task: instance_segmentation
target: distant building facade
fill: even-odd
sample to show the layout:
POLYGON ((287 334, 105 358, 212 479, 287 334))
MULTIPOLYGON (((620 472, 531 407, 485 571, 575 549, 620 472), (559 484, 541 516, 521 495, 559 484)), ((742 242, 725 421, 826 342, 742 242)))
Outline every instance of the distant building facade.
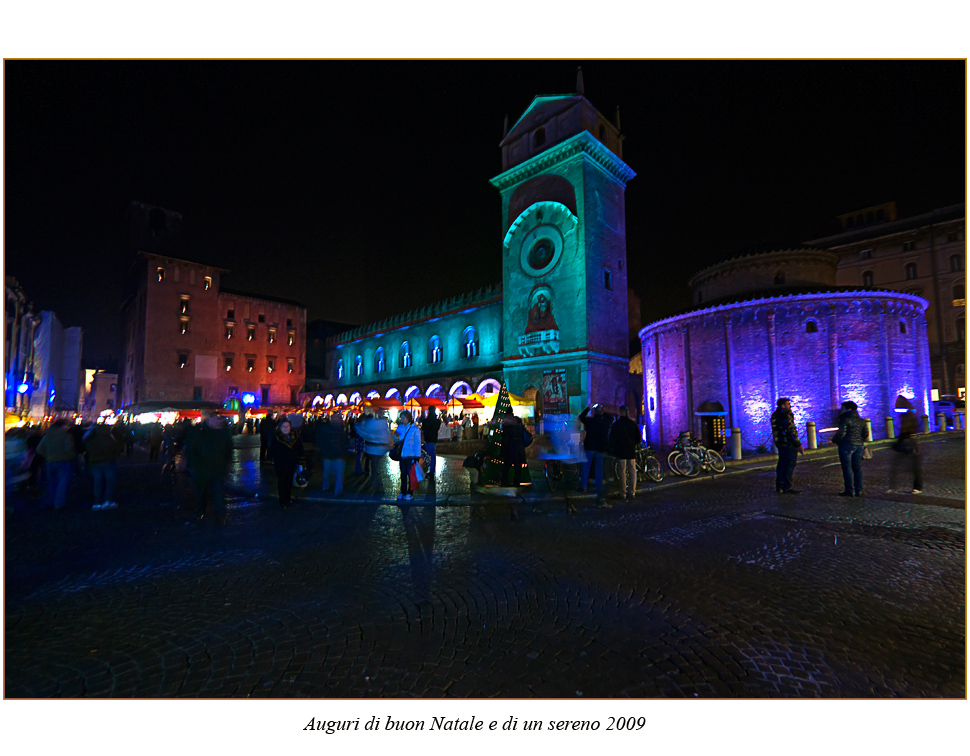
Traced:
POLYGON ((118 405, 117 387, 118 383, 118 374, 97 370, 89 369, 84 371, 85 378, 80 405, 78 410, 83 423, 95 422, 103 413, 115 410, 118 405))
MULTIPOLYGON (((136 410, 140 404, 178 402, 222 403, 229 398, 252 394, 260 406, 295 406, 305 379, 306 341, 306 308, 296 302, 222 289, 220 277, 229 271, 172 257, 160 243, 161 252, 137 252, 127 283, 128 292, 122 309, 124 360, 120 377, 119 395, 120 407, 136 410)), ((156 208, 144 214, 139 206, 136 211, 153 219, 159 239, 172 229, 175 222, 166 220, 173 213, 156 208)))
POLYGON ((628 301, 626 261, 625 185, 635 174, 622 160, 622 138, 618 126, 599 113, 581 93, 537 97, 501 142, 503 172, 491 180, 502 201, 502 284, 346 332, 328 341, 327 369, 321 390, 304 395, 307 402, 333 403, 377 396, 448 398, 474 392, 491 394, 505 381, 512 393, 535 401, 536 411, 579 413, 590 401, 614 407, 630 402, 629 329, 631 310, 628 301))
POLYGON ((656 446, 671 446, 681 431, 688 430, 714 448, 724 444, 730 428, 740 428, 743 448, 771 447, 770 417, 779 397, 790 397, 798 426, 804 435, 806 422, 815 421, 820 429, 832 425, 843 400, 855 400, 864 416, 873 419, 873 437, 885 436, 884 417, 894 417, 896 407, 911 406, 920 414, 930 414, 930 363, 927 337, 926 300, 914 294, 836 285, 839 257, 834 252, 808 248, 755 254, 725 261, 699 272, 691 281, 695 309, 650 324, 641 330, 646 440, 656 446))
POLYGON ((917 216, 899 219, 894 202, 838 216, 843 232, 808 243, 829 249, 839 255, 837 283, 844 286, 856 286, 868 289, 891 289, 920 296, 929 303, 926 312, 934 398, 944 395, 964 396, 966 391, 965 348, 965 290, 966 248, 964 204, 942 208, 917 216))

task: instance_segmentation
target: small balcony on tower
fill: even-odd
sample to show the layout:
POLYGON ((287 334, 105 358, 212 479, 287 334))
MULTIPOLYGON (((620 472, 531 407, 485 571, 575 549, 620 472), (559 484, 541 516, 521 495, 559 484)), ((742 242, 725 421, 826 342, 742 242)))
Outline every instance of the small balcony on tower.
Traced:
POLYGON ((560 348, 560 337, 559 330, 546 330, 544 331, 536 331, 524 334, 519 337, 519 351, 522 356, 528 357, 558 353, 560 348))

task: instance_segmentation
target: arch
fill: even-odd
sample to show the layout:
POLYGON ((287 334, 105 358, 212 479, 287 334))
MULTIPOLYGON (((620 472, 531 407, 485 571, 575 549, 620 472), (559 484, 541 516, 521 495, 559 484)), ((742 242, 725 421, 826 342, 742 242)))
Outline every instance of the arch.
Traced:
POLYGON ((471 387, 467 382, 461 380, 455 382, 448 391, 448 395, 451 397, 461 397, 473 393, 471 387))
POLYGON ((355 356, 355 376, 360 377, 363 373, 363 357, 359 354, 355 356))
POLYGON ((387 390, 384 398, 400 398, 400 394, 397 388, 391 388, 387 390))
POLYGON ((367 393, 366 397, 368 400, 376 398, 380 398, 380 392, 379 392, 375 390, 372 390, 367 393))
POLYGON ((378 374, 384 372, 386 366, 384 352, 384 347, 378 347, 375 352, 375 370, 378 374))
POLYGON ((318 394, 312 399, 311 403, 311 407, 316 407, 324 404, 324 400, 322 396, 318 394))
POLYGON ((906 324, 904 320, 900 320, 899 323, 900 333, 904 335, 907 331, 906 324))
POLYGON ((818 328, 816 322, 813 320, 808 320, 806 324, 806 333, 818 333, 818 328))
POLYGON ((335 403, 339 406, 346 405, 348 402, 347 396, 342 393, 337 395, 335 403))
POLYGON ((478 335, 476 328, 473 326, 468 326, 463 330, 461 340, 461 353, 464 358, 469 358, 477 356, 479 352, 478 335))
POLYGON ((337 374, 337 379, 338 381, 343 379, 344 371, 344 364, 342 359, 338 359, 336 368, 337 374))
POLYGON ((698 408, 695 414, 701 415, 702 414, 726 414, 723 406, 719 401, 709 399, 703 402, 698 408))
POLYGON ((399 349, 399 367, 402 369, 406 369, 411 367, 411 361, 412 363, 410 343, 407 341, 403 341, 399 349))
POLYGON ((447 398, 443 388, 440 383, 433 383, 424 391, 425 397, 431 398, 435 398, 443 400, 447 398))
POLYGON ((405 391, 404 398, 405 402, 416 396, 421 396, 421 391, 418 385, 412 385, 405 391))
POLYGON ((443 354, 442 352, 440 336, 436 334, 430 337, 428 343, 428 360, 429 364, 441 363, 443 354))
POLYGON ((534 203, 521 212, 511 224, 503 240, 503 250, 509 251, 514 240, 518 237, 517 248, 512 252, 519 255, 521 270, 534 278, 544 276, 558 264, 566 247, 574 248, 576 243, 576 232, 579 220, 566 205, 555 201, 542 201, 534 203), (536 245, 545 244, 548 248, 543 254, 533 258, 536 245), (521 226, 524 233, 517 234, 521 226), (525 233, 529 228, 534 230, 525 233))
POLYGON ((498 393, 501 389, 501 384, 496 379, 490 378, 486 378, 477 387, 476 391, 479 395, 486 396, 494 393, 498 393))
POLYGON ((362 400, 360 392, 355 392, 349 396, 349 404, 356 405, 360 404, 362 400))
POLYGON ((323 405, 324 403, 324 408, 328 408, 332 406, 334 402, 334 394, 327 394, 324 398, 323 405))

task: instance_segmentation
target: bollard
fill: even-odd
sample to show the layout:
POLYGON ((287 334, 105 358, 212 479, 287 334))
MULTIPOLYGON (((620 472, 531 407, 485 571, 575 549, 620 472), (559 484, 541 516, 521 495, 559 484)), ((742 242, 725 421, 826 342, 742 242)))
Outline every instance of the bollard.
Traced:
POLYGON ((806 423, 807 441, 807 448, 811 450, 817 449, 817 441, 816 424, 812 420, 806 423))
POLYGON ((936 418, 937 430, 940 432, 944 432, 947 430, 946 417, 945 413, 941 412, 936 413, 936 418))
POLYGON ((928 415, 921 415, 921 420, 922 431, 925 435, 930 432, 929 419, 928 415))
POLYGON ((870 418, 865 418, 864 421, 867 433, 868 433, 868 438, 870 441, 874 439, 872 432, 872 426, 870 418))
POLYGON ((895 432, 894 425, 892 417, 886 417, 885 420, 886 438, 891 439, 895 439, 895 432))
POLYGON ((962 413, 956 412, 954 414, 954 429, 958 431, 963 430, 963 417, 962 413))
POLYGON ((731 427, 731 436, 730 440, 731 446, 731 454, 732 460, 740 461, 742 457, 741 448, 741 433, 740 428, 731 427))

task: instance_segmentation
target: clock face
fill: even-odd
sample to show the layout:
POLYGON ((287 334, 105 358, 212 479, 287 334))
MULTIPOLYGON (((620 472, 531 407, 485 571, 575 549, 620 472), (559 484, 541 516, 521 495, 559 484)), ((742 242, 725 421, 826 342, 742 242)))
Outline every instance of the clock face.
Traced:
POLYGON ((548 224, 540 224, 529 230, 523 238, 520 249, 520 262, 522 270, 527 274, 533 277, 540 277, 551 271, 558 263, 561 257, 563 248, 563 236, 558 227, 548 224))

